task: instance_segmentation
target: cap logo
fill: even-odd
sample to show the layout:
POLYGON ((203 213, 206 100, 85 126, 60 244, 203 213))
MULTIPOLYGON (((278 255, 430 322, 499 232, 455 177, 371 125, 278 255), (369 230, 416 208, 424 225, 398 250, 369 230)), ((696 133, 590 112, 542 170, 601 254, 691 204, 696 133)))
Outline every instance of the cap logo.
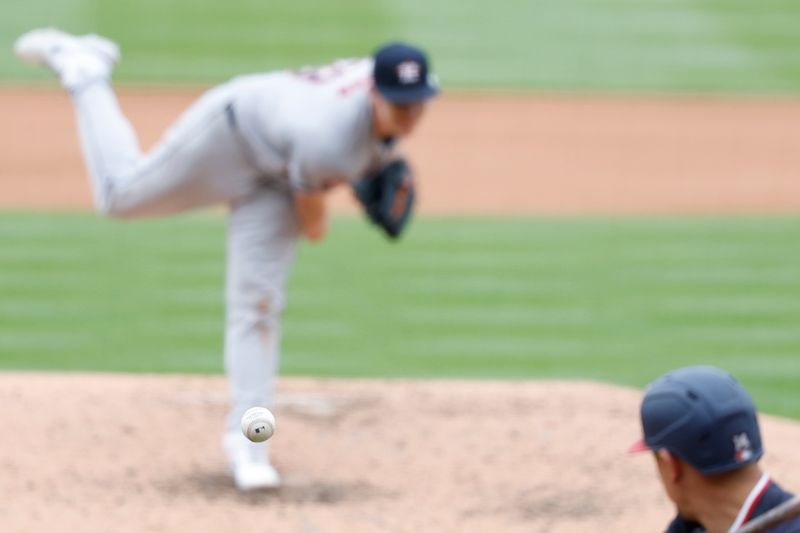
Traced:
POLYGON ((421 66, 417 62, 410 60, 406 60, 397 65, 397 73, 400 83, 406 85, 418 83, 421 76, 421 66))
POLYGON ((735 458, 737 462, 743 462, 748 460, 753 457, 752 445, 746 432, 733 436, 733 441, 735 453, 735 458))

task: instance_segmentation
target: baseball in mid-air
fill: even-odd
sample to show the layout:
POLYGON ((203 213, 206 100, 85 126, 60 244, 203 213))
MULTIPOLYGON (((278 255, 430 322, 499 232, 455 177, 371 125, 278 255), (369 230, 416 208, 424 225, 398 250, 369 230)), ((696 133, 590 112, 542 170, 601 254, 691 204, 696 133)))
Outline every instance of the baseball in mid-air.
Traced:
POLYGON ((267 440, 272 437, 275 431, 276 423, 275 418, 271 411, 264 407, 256 406, 248 409, 243 415, 241 421, 241 426, 243 434, 250 440, 254 442, 262 442, 267 440))

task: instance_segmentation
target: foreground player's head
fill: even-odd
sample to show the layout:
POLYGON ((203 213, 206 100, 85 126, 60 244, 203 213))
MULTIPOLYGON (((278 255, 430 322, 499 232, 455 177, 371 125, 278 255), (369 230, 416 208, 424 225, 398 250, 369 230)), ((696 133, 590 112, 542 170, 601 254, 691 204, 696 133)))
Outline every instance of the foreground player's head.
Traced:
POLYGON ((716 488, 731 487, 739 481, 749 484, 749 479, 758 474, 757 462, 764 453, 755 405, 750 395, 735 378, 723 370, 709 366, 691 366, 672 371, 658 378, 647 387, 640 411, 644 437, 630 448, 631 452, 650 450, 654 453, 660 476, 667 493, 685 517, 696 514, 691 505, 716 488))
POLYGON ((424 112, 427 102, 439 93, 435 77, 429 72, 429 64, 426 54, 420 49, 404 43, 394 42, 383 46, 375 52, 373 73, 374 85, 372 92, 373 111, 376 133, 382 137, 411 134, 424 112))
POLYGON ((748 393, 735 378, 723 370, 709 366, 692 366, 678 369, 661 376, 647 387, 640 411, 644 437, 630 451, 664 449, 683 460, 703 474, 710 475, 731 471, 758 460, 763 454, 760 432, 754 402, 748 393))

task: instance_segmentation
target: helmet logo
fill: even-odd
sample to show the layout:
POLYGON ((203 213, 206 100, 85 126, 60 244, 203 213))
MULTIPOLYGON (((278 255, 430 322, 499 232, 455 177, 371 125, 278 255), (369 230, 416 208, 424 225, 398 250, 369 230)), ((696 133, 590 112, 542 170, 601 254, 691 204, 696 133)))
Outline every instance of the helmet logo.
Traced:
POLYGON ((418 83, 421 76, 421 67, 417 62, 410 60, 399 63, 396 68, 399 81, 405 85, 418 83))
POLYGON ((737 462, 743 462, 749 460, 753 455, 752 446, 747 433, 744 432, 733 436, 733 441, 735 453, 735 458, 737 462))

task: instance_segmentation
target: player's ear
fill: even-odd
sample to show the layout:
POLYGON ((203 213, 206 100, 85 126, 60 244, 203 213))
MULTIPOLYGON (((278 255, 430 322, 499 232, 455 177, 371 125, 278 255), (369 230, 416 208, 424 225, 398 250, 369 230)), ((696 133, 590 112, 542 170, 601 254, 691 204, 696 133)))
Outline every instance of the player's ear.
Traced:
POLYGON ((667 450, 665 449, 661 449, 654 452, 662 474, 663 479, 673 484, 680 482, 684 474, 684 465, 682 461, 667 450))

